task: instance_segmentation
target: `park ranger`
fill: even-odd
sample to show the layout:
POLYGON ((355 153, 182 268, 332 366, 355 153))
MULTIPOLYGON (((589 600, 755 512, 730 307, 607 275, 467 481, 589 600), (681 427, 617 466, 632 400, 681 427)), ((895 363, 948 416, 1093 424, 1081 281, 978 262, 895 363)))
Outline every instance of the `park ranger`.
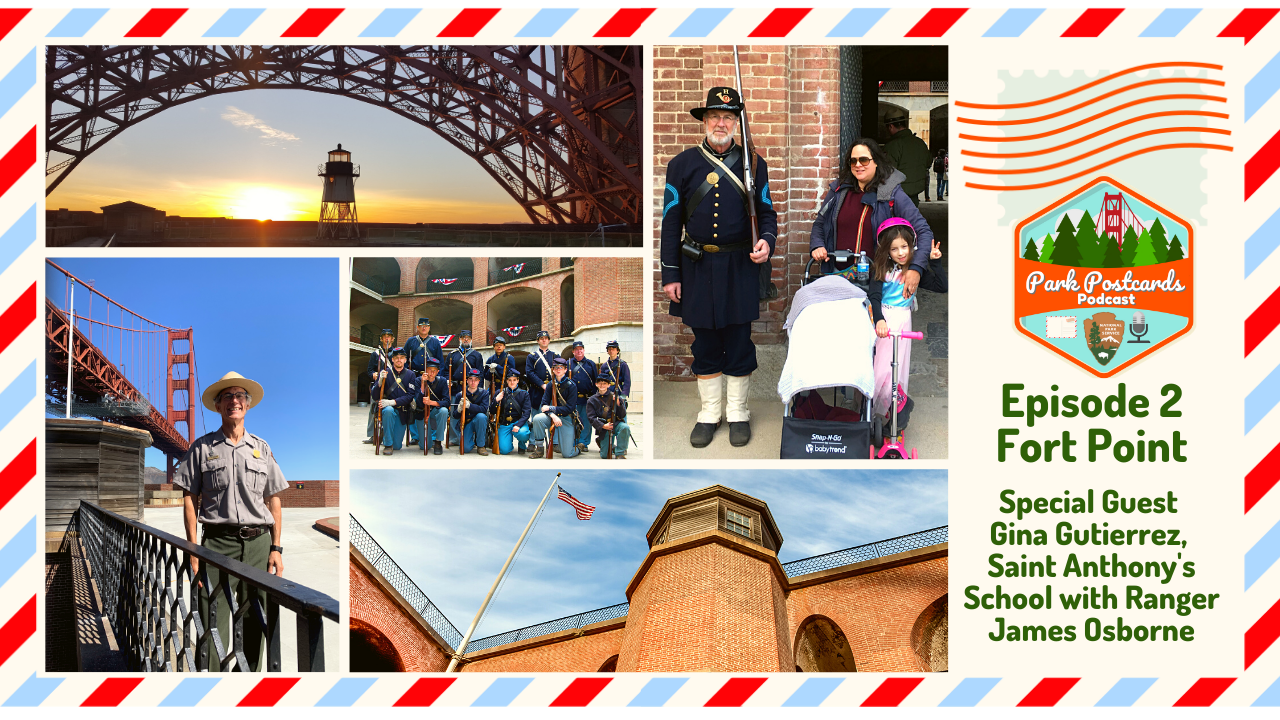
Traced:
MULTIPOLYGON (((203 406, 221 415, 221 427, 195 440, 174 476, 174 485, 182 489, 186 540, 279 577, 283 577, 281 504, 278 494, 289 486, 267 442, 245 430, 245 414, 260 403, 264 394, 261 384, 230 371, 202 393, 203 406), (197 539, 197 527, 203 526, 202 539, 197 539)), ((258 672, 265 635, 250 613, 243 622, 242 647, 250 667, 237 669, 258 672)), ((217 610, 217 628, 225 653, 234 646, 229 624, 228 602, 221 596, 217 610)), ((241 607, 256 595, 262 607, 266 607, 266 593, 232 577, 229 586, 241 607)), ((217 591, 223 573, 215 567, 207 565, 208 582, 199 600, 201 616, 207 618, 209 603, 206 592, 217 591)), ((211 635, 208 644, 209 670, 219 671, 219 662, 211 635)), ((191 558, 193 571, 199 571, 199 559, 191 558)))
POLYGON ((691 109, 692 116, 704 123, 705 139, 698 146, 684 150, 666 166, 660 256, 663 291, 671 302, 669 311, 692 329, 692 371, 698 379, 701 408, 689 440, 694 447, 708 446, 721 422, 722 408, 729 423, 731 445, 742 446, 750 440, 748 401, 750 377, 757 366, 756 350, 751 338, 751 322, 759 318, 761 265, 768 262, 776 247, 777 220, 770 196, 766 161, 753 153, 754 196, 747 199, 744 181, 744 149, 733 139, 743 107, 739 91, 728 87, 712 87, 705 106, 691 109), (758 218, 759 237, 753 244, 747 202, 754 204, 758 218), (721 374, 726 377, 727 403, 723 403, 721 374))

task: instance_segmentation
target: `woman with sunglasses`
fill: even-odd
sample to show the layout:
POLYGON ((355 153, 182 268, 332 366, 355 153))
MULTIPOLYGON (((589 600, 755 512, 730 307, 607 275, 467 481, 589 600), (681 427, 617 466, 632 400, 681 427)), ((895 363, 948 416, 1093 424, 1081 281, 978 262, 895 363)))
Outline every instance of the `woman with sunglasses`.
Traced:
POLYGON ((928 264, 933 242, 933 232, 908 195, 900 187, 906 176, 894 168, 876 141, 867 137, 857 140, 841 163, 840 178, 831 183, 812 226, 810 248, 813 259, 822 263, 822 272, 827 273, 846 270, 855 262, 859 252, 865 252, 869 261, 874 256, 876 248, 876 228, 891 217, 906 219, 915 230, 916 243, 909 270, 903 276, 903 299, 912 297, 928 264), (852 251, 854 260, 837 264, 828 254, 837 250, 852 251))

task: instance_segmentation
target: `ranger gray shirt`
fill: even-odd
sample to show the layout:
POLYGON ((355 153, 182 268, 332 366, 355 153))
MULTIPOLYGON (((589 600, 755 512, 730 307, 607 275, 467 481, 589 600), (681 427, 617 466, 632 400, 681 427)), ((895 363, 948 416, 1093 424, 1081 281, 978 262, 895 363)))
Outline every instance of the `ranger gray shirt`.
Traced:
POLYGON ((246 432, 242 441, 234 446, 218 428, 195 441, 174 476, 174 485, 194 495, 200 496, 198 515, 199 522, 208 524, 273 525, 274 520, 268 509, 267 498, 286 489, 288 485, 267 443, 257 436, 246 432))

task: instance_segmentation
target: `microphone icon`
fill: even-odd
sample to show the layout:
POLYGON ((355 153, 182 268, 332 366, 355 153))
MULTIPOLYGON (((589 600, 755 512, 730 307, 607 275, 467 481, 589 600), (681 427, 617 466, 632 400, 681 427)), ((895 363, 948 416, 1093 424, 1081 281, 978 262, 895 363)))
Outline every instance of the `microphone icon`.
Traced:
POLYGON ((1149 344, 1149 341, 1140 339, 1149 332, 1149 326, 1145 320, 1145 316, 1142 311, 1134 311, 1130 327, 1130 332, 1136 339, 1129 341, 1129 344, 1149 344))

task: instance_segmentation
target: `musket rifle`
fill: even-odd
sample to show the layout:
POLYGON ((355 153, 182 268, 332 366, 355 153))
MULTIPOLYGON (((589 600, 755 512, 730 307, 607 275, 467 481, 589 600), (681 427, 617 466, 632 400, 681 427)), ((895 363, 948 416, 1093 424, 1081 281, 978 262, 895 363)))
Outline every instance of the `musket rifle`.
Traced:
MULTIPOLYGON (((495 454, 500 454, 500 448, 498 435, 499 421, 498 417, 501 413, 501 407, 500 405, 492 411, 493 418, 491 422, 492 430, 492 452, 495 454)), ((504 395, 507 389, 505 381, 510 354, 508 353, 506 358, 504 358, 501 380, 501 391, 504 395)), ((496 398, 497 393, 493 393, 490 398, 496 398)), ((496 380, 495 382, 491 382, 491 387, 497 384, 496 380)))
MULTIPOLYGON (((615 399, 619 402, 621 402, 621 384, 617 375, 607 360, 605 360, 605 365, 609 370, 609 374, 613 380, 615 391, 615 399)), ((629 440, 629 443, 637 448, 637 451, 640 451, 637 443, 633 434, 629 440)), ((621 358, 619 354, 619 363, 621 363, 621 358)))
MULTIPOLYGON (((448 365, 446 378, 447 398, 451 404, 452 392, 452 353, 449 354, 448 361, 448 365)), ((447 449, 450 447, 449 441, 450 431, 450 423, 447 418, 443 432, 444 436, 444 448, 447 449)), ((448 408, 448 402, 445 407, 448 408)))
MULTIPOLYGON (((430 423, 431 413, 434 408, 426 405, 427 399, 436 400, 436 399, 429 383, 424 368, 424 372, 420 379, 420 390, 423 398, 424 425, 421 439, 424 455, 428 455, 430 442, 430 423)), ((446 421, 445 433, 448 430, 446 421)))
POLYGON ((374 438, 375 455, 381 455, 383 427, 382 426, 382 410, 381 403, 385 389, 385 378, 381 376, 385 369, 384 360, 386 359, 380 345, 377 350, 378 356, 378 372, 375 377, 379 388, 378 401, 375 407, 374 429, 373 440, 374 438))
POLYGON ((459 455, 465 455, 466 423, 467 387, 467 364, 464 357, 464 377, 461 390, 459 404, 460 413, 461 417, 459 425, 459 432, 460 436, 459 445, 459 455))
POLYGON ((612 398, 610 424, 614 427, 608 431, 606 436, 607 448, 606 459, 614 459, 614 440, 617 420, 616 415, 617 406, 620 401, 619 397, 616 395, 612 398))
MULTIPOLYGON (((548 427, 548 433, 545 459, 553 459, 553 451, 556 426, 553 421, 548 427)), ((553 373, 548 380, 552 383, 553 397, 552 409, 558 408, 558 385, 553 373)), ((554 417, 555 413, 548 413, 554 417)))
MULTIPOLYGON (((750 226, 751 252, 755 252, 756 245, 760 242, 759 222, 755 200, 754 169, 756 165, 756 153, 749 129, 748 114, 745 107, 745 99, 739 60, 738 47, 734 45, 734 61, 738 87, 743 106, 740 115, 740 123, 743 137, 744 155, 743 173, 744 177, 744 187, 747 195, 746 202, 750 226)), ((766 258, 760 270, 759 285, 763 297, 777 297, 777 291, 770 280, 772 269, 770 258, 766 258)))

